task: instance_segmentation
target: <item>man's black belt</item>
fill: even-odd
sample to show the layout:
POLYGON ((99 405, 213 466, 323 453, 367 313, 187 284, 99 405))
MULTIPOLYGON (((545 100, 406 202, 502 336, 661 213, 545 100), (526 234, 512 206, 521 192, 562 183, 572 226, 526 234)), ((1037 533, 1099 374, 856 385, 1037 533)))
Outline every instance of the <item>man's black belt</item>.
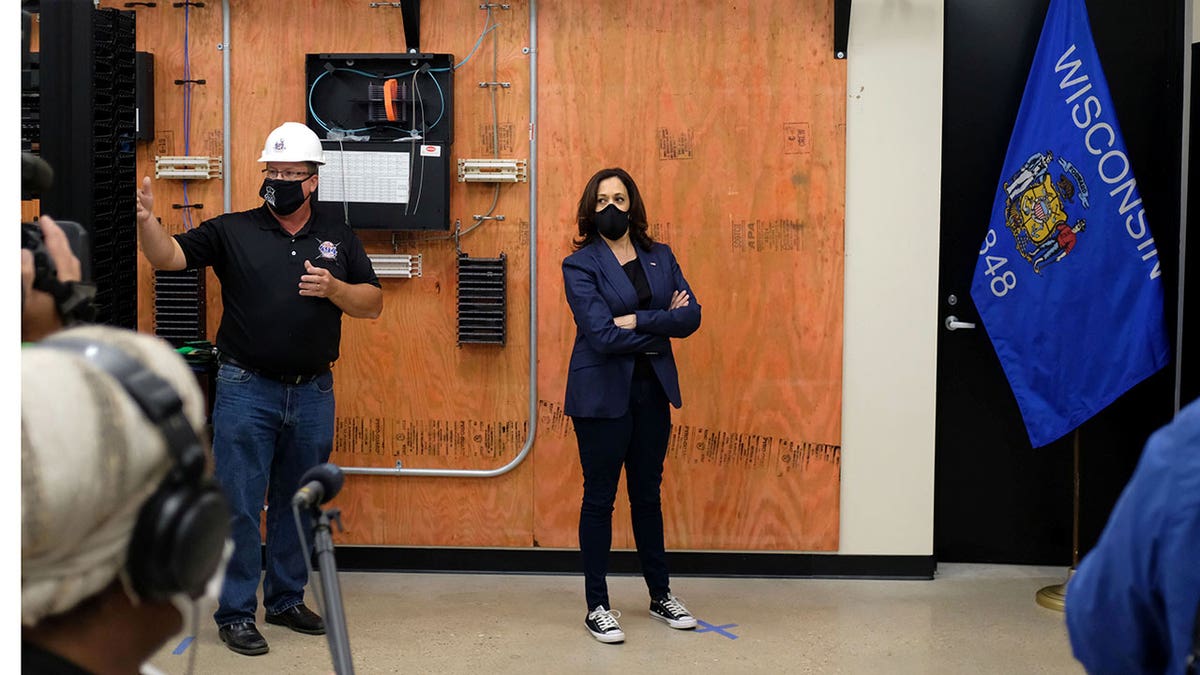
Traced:
POLYGON ((268 371, 250 366, 239 361, 225 354, 221 354, 218 358, 219 362, 228 364, 233 366, 250 372, 264 378, 280 382, 285 384, 294 385, 304 384, 328 372, 328 368, 319 372, 310 374, 284 374, 268 371))

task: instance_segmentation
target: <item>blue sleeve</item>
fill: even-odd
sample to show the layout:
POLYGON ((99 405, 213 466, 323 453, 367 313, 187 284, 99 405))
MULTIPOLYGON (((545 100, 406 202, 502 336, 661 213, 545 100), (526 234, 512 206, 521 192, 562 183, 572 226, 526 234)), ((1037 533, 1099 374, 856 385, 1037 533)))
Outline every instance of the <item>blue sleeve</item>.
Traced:
POLYGON ((688 337, 699 328, 701 321, 701 306, 683 275, 676 259, 669 247, 663 245, 670 260, 671 272, 674 283, 673 291, 686 291, 690 298, 690 305, 672 310, 662 309, 639 310, 635 312, 637 324, 636 332, 678 338, 688 337))
POLYGON ((1073 653, 1089 673, 1165 672, 1170 655, 1166 645, 1168 633, 1162 588, 1159 550, 1169 509, 1172 480, 1168 449, 1169 437, 1160 431, 1150 438, 1131 480, 1122 493, 1096 545, 1081 562, 1076 573, 1069 581, 1066 596, 1066 621, 1073 653))
POLYGON ((564 287, 568 303, 572 311, 579 332, 596 352, 606 354, 622 354, 666 349, 669 345, 667 338, 619 328, 614 323, 614 314, 600 292, 594 272, 568 258, 563 263, 564 287))

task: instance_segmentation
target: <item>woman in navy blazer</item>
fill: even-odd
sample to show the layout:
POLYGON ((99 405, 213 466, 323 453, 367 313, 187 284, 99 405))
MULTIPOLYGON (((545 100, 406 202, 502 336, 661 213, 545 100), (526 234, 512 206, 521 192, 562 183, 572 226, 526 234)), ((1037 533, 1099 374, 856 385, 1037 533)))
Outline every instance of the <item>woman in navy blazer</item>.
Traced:
POLYGON ((695 628, 696 620, 670 591, 665 552, 660 487, 671 426, 669 405, 681 406, 680 388, 669 338, 685 338, 698 329, 702 312, 669 246, 650 239, 643 201, 633 179, 621 168, 599 170, 587 183, 576 210, 579 237, 572 242, 576 251, 562 261, 565 291, 577 328, 567 381, 564 410, 573 420, 585 482, 579 527, 588 613, 584 624, 598 641, 611 643, 625 640, 608 597, 606 580, 611 543, 612 515, 621 468, 625 468, 636 546, 651 599, 650 615, 677 629, 695 628))

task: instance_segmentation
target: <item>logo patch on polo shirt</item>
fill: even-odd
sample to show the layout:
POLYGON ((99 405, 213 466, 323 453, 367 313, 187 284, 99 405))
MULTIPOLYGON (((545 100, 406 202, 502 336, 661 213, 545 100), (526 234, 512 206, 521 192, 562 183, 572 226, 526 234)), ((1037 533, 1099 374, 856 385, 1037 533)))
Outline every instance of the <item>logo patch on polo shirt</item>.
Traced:
POLYGON ((333 260, 337 258, 338 250, 338 245, 332 242, 324 241, 319 244, 318 251, 321 259, 326 259, 333 260))

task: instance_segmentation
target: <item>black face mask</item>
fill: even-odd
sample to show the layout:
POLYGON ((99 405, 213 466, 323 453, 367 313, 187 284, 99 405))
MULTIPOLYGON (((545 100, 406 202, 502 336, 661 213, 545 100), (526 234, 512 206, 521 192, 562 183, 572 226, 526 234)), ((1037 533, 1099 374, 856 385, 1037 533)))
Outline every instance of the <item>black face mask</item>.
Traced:
POLYGON ((619 210, 615 204, 611 203, 602 210, 593 215, 593 221, 599 233, 607 239, 613 241, 617 240, 626 234, 629 228, 629 217, 628 212, 619 210))
POLYGON ((300 208, 307 199, 303 192, 302 185, 303 181, 288 181, 280 179, 272 179, 268 178, 263 181, 259 194, 275 213, 282 216, 290 215, 300 208))

